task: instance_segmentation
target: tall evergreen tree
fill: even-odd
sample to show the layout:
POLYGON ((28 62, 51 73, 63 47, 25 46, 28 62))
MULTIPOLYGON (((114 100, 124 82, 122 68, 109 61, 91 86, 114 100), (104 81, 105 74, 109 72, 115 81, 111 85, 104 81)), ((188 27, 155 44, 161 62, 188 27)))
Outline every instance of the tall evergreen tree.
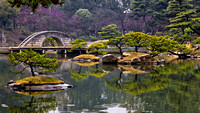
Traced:
POLYGON ((148 28, 147 23, 146 17, 151 13, 152 13, 152 10, 148 7, 150 7, 151 1, 147 0, 135 0, 133 1, 132 2, 132 3, 130 7, 130 8, 133 12, 133 16, 135 19, 139 19, 141 17, 144 23, 145 28, 144 32, 145 31, 146 34, 148 29, 147 26, 148 28))
POLYGON ((170 17, 170 22, 171 24, 167 26, 165 26, 171 29, 175 28, 176 29, 182 32, 182 34, 185 34, 185 29, 188 28, 192 29, 195 33, 200 34, 200 32, 199 32, 195 29, 199 27, 196 27, 200 25, 194 25, 194 18, 198 17, 200 15, 197 15, 198 10, 197 6, 196 6, 190 2, 188 1, 190 0, 171 0, 170 2, 169 0, 169 5, 167 9, 168 13, 170 17))

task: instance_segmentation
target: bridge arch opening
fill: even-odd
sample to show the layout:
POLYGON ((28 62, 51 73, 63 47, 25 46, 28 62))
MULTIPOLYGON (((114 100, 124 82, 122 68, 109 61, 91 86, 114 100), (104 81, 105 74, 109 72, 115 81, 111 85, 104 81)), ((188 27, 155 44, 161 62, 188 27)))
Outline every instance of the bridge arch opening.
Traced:
POLYGON ((53 47, 60 46, 64 46, 60 39, 59 39, 55 37, 47 37, 49 38, 45 38, 42 43, 42 47, 53 47))

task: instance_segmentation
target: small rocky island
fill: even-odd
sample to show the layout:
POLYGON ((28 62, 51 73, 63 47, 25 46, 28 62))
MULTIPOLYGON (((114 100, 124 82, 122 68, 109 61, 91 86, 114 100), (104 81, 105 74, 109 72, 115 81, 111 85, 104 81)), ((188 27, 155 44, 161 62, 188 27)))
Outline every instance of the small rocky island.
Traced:
MULTIPOLYGON (((107 54, 102 57, 102 59, 99 57, 89 54, 84 54, 77 56, 70 60, 75 62, 78 63, 93 63, 102 61, 103 64, 112 64, 129 65, 157 65, 162 64, 164 63, 166 59, 164 58, 158 58, 161 57, 160 55, 156 57, 152 57, 148 54, 147 53, 131 52, 124 52, 123 55, 123 57, 118 57, 114 54, 107 54)), ((170 57, 172 56, 167 56, 170 57)), ((176 56, 175 59, 177 58, 176 56)))
POLYGON ((163 60, 158 60, 158 58, 151 57, 149 54, 145 53, 140 53, 132 52, 128 53, 129 52, 125 53, 124 52, 123 57, 116 57, 115 55, 111 54, 104 55, 102 59, 103 64, 116 64, 131 65, 138 65, 136 64, 143 65, 157 65, 163 63, 163 60))
POLYGON ((15 81, 15 82, 11 80, 11 81, 8 82, 8 87, 15 91, 49 91, 62 90, 66 89, 74 87, 73 86, 68 84, 64 84, 64 81, 59 80, 55 78, 40 76, 33 76, 25 78, 15 81))
POLYGON ((96 55, 86 54, 82 54, 78 56, 77 56, 70 60, 72 61, 85 62, 99 62, 101 60, 100 57, 94 56, 96 55))

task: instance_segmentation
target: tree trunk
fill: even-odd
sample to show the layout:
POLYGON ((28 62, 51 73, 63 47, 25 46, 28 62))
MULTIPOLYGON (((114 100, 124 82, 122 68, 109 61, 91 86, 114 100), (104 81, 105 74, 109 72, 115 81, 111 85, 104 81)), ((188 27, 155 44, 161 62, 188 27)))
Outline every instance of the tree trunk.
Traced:
POLYGON ((35 76, 33 69, 33 67, 34 66, 30 65, 30 69, 31 69, 32 76, 35 76))
POLYGON ((122 48, 118 48, 120 49, 121 60, 123 56, 122 48))
POLYGON ((185 32, 183 26, 181 29, 184 36, 185 32))
POLYGON ((169 51, 171 54, 176 55, 180 58, 178 59, 184 59, 188 58, 187 54, 178 54, 171 51, 169 51))
POLYGON ((143 18, 143 19, 145 27, 145 35, 147 32, 147 23, 144 15, 143 18))
POLYGON ((133 81, 137 81, 138 79, 138 74, 135 74, 135 80, 133 81))
POLYGON ((4 43, 6 43, 7 40, 6 39, 5 34, 4 25, 2 25, 2 47, 4 43))
POLYGON ((123 36, 125 33, 124 22, 123 18, 121 21, 122 31, 123 36))
POLYGON ((138 46, 135 46, 135 52, 138 52, 138 46))
POLYGON ((123 58, 122 59, 123 56, 123 52, 121 46, 123 45, 120 45, 116 44, 116 46, 119 50, 121 57, 122 60, 123 58))
POLYGON ((196 34, 200 35, 200 32, 195 29, 191 27, 189 28, 192 29, 196 34))
POLYGON ((80 74, 81 72, 82 66, 80 66, 79 69, 78 73, 80 74))
POLYGON ((33 97, 32 95, 31 100, 28 106, 29 107, 30 107, 31 109, 32 105, 34 99, 34 95, 33 97))
POLYGON ((119 78, 116 82, 116 83, 121 89, 121 83, 122 79, 121 81, 122 77, 122 72, 123 74, 122 70, 122 68, 119 75, 119 78))
POLYGON ((82 54, 81 49, 80 47, 79 50, 80 56, 82 54))
POLYGON ((98 50, 100 49, 95 49, 97 50, 95 56, 98 56, 98 50))

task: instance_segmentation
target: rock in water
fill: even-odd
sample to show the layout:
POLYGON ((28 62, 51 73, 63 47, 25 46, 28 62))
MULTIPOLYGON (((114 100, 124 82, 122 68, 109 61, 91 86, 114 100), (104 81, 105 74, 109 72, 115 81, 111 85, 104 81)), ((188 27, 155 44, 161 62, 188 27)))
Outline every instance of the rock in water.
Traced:
POLYGON ((49 91, 62 90, 70 88, 74 87, 73 86, 68 84, 59 84, 55 85, 46 85, 32 86, 25 86, 25 90, 28 91, 28 90, 31 91, 49 91))
POLYGON ((102 59, 102 62, 106 64, 107 62, 107 64, 110 63, 117 63, 118 59, 118 58, 111 54, 106 54, 108 55, 104 55, 102 59))
POLYGON ((137 57, 135 57, 131 59, 131 62, 134 63, 141 63, 141 60, 137 57))
POLYGON ((151 56, 149 55, 141 55, 140 59, 141 61, 145 61, 151 58, 151 56))

